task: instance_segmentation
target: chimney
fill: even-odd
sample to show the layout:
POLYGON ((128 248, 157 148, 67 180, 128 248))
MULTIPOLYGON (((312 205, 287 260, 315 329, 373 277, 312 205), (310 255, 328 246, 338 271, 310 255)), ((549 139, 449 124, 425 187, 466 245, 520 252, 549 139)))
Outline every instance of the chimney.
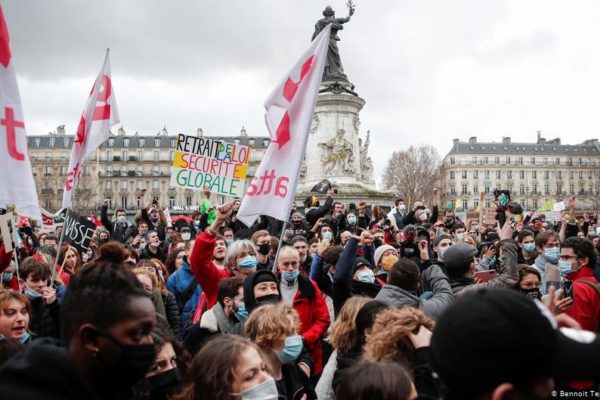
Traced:
POLYGON ((510 144, 511 142, 511 138, 507 136, 508 137, 503 137, 502 140, 503 144, 510 144))
POLYGON ((244 126, 243 125, 240 131, 240 136, 245 137, 247 137, 247 132, 244 126))
POLYGON ((456 146, 459 144, 460 140, 458 138, 454 138, 456 139, 453 139, 453 145, 456 146))
POLYGON ((477 137, 475 136, 473 136, 469 138, 469 144, 476 144, 477 142, 477 137))
POLYGON ((546 143, 546 139, 541 136, 541 131, 537 131, 537 144, 544 144, 546 143))
POLYGON ((599 143, 598 139, 589 139, 584 141, 584 145, 591 146, 598 146, 599 144, 599 143))
POLYGON ((203 137, 203 128, 198 128, 196 133, 197 137, 203 137))
POLYGON ((554 138, 556 139, 552 139, 549 143, 549 144, 560 145, 561 145, 561 139, 559 138, 554 138))

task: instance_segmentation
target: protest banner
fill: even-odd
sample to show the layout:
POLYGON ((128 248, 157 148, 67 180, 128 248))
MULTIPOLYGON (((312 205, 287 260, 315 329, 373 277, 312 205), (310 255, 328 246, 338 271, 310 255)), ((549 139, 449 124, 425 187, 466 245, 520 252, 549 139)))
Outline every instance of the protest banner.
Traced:
POLYGON ((559 211, 552 211, 544 213, 546 222, 555 222, 560 221, 561 217, 561 212, 559 211))
POLYGON ((92 222, 72 211, 68 209, 64 224, 64 240, 71 244, 79 250, 85 252, 90 249, 90 245, 91 239, 96 227, 92 222))
POLYGON ((201 190, 208 189, 214 194, 220 194, 226 196, 242 197, 244 193, 245 183, 250 155, 251 147, 237 144, 228 143, 221 140, 179 134, 178 137, 172 165, 170 186, 194 190, 201 190))

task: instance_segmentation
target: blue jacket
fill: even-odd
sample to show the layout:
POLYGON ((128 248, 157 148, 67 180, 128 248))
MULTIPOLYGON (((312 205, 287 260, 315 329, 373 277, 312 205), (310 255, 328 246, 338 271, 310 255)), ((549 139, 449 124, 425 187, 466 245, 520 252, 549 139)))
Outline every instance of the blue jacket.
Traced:
MULTIPOLYGON (((166 283, 168 291, 173 294, 178 301, 178 305, 180 302, 180 298, 192 282, 196 282, 194 276, 188 263, 184 260, 182 266, 169 277, 166 283)), ((200 285, 196 284, 195 291, 182 308, 180 307, 181 326, 183 331, 189 324, 192 318, 202 292, 200 285)))

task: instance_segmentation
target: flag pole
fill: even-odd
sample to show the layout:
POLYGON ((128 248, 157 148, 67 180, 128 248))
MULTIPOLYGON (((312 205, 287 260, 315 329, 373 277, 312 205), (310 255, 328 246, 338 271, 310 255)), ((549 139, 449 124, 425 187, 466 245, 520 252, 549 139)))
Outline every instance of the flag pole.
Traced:
MULTIPOLYGON (((20 276, 18 258, 18 254, 17 256, 18 249, 16 245, 16 241, 15 240, 15 245, 13 249, 13 256, 15 264, 15 269, 17 276, 18 283, 20 280, 20 276)), ((14 211, 11 211, 13 217, 12 221, 13 227, 13 232, 15 232, 17 236, 19 233, 14 231, 15 227, 14 225, 15 215, 14 211)), ((9 238, 12 242, 13 238, 13 237, 9 238)))
POLYGON ((282 222, 282 227, 278 246, 273 265, 272 271, 274 274, 277 270, 277 265, 279 254, 283 243, 284 233, 285 235, 286 225, 287 221, 280 220, 278 220, 282 222))

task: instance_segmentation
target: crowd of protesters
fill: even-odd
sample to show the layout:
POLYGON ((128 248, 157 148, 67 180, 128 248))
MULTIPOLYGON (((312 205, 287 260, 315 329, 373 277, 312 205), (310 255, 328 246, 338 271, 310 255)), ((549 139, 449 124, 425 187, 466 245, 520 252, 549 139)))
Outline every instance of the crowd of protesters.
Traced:
POLYGON ((0 398, 7 399, 353 399, 429 399, 496 400, 594 397, 600 387, 600 271, 600 222, 593 216, 576 214, 574 197, 560 222, 549 222, 533 211, 524 218, 501 209, 507 223, 491 223, 478 218, 462 220, 453 213, 418 201, 410 205, 400 198, 388 209, 364 203, 342 204, 331 189, 323 198, 307 197, 300 212, 294 205, 287 222, 263 216, 250 228, 235 217, 241 201, 213 205, 208 192, 192 216, 171 221, 158 202, 139 198, 143 206, 129 223, 125 210, 108 210, 108 200, 101 205, 101 223, 87 252, 60 241, 60 232, 20 226, 18 247, 9 253, 0 245, 0 398))

